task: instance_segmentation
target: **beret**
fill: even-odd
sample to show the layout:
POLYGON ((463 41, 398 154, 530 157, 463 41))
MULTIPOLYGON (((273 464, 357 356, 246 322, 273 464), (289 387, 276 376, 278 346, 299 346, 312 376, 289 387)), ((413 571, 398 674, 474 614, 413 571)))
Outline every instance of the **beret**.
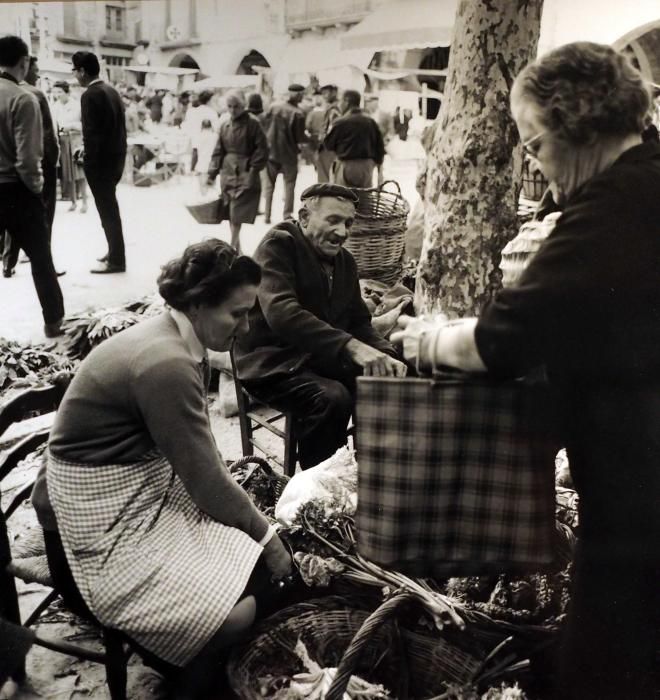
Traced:
POLYGON ((329 183, 317 183, 305 189, 301 195, 301 201, 313 197, 340 197, 348 200, 356 204, 359 202, 358 195, 351 189, 340 185, 329 183))
POLYGON ((305 87, 300 84, 294 83, 289 85, 288 90, 288 91, 293 92, 303 92, 305 91, 305 87))
POLYGON ((333 84, 326 84, 320 87, 321 92, 322 91, 327 90, 338 90, 337 85, 333 84))

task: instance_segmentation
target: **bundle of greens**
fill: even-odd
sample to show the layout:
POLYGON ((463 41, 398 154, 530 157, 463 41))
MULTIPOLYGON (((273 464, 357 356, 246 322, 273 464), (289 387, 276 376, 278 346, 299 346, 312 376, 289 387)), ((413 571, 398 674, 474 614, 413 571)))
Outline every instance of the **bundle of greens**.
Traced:
MULTIPOLYGON (((288 684, 284 684, 273 694, 264 695, 275 700, 323 700, 331 686, 338 668, 322 668, 317 662, 312 659, 303 642, 299 639, 294 650, 306 670, 293 676, 288 684)), ((350 678, 343 700, 377 700, 391 697, 389 693, 382 685, 370 683, 354 675, 350 678)), ((266 687, 266 692, 270 691, 272 687, 269 683, 266 687)), ((275 678, 277 684, 282 685, 279 680, 275 678)), ((263 680, 260 684, 264 689, 263 680)))
POLYGON ((87 311, 67 319, 65 324, 67 339, 67 352, 72 357, 84 359, 92 349, 108 338, 148 317, 161 312, 163 308, 162 301, 152 296, 126 304, 122 307, 118 307, 87 311))
POLYGON ((519 577, 505 574, 493 577, 450 578, 443 589, 445 594, 461 602, 466 609, 482 612, 495 619, 516 623, 541 624, 554 624, 562 620, 566 613, 569 600, 570 566, 564 569, 545 574, 535 573, 519 577))
MULTIPOLYGON (((323 501, 316 499, 303 504, 289 527, 280 530, 280 535, 295 553, 311 554, 330 561, 321 572, 320 577, 324 582, 331 580, 332 576, 340 576, 345 580, 358 585, 378 587, 388 596, 404 590, 411 593, 430 615, 436 628, 441 630, 446 623, 462 629, 465 625, 456 602, 437 590, 427 581, 413 579, 399 572, 387 570, 362 557, 357 551, 355 535, 355 525, 352 515, 323 501), (343 565, 343 569, 336 566, 335 561, 343 565)), ((298 555, 297 562, 314 562, 317 571, 321 569, 317 560, 310 560, 298 555)), ((306 576, 309 580, 314 581, 314 577, 306 576)))
POLYGON ((56 374, 63 371, 72 371, 77 363, 56 351, 57 344, 43 345, 30 345, 4 339, 0 339, 0 391, 4 391, 10 387, 17 388, 45 384, 56 374))

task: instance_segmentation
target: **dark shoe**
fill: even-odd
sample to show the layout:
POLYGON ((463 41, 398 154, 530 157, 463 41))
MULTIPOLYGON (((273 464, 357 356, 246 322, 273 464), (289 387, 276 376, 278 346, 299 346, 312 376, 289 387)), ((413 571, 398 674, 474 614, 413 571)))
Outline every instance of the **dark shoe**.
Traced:
POLYGON ((264 218, 264 223, 267 224, 271 224, 271 219, 267 217, 264 218))
POLYGON ((8 278, 9 278, 14 274, 14 270, 9 268, 3 268, 3 277, 8 278))
POLYGON ((44 333, 47 338, 52 338, 64 335, 64 331, 61 326, 63 318, 53 323, 46 323, 44 326, 44 333))
POLYGON ((126 271, 125 265, 115 265, 107 263, 101 267, 90 270, 91 273, 96 274, 105 274, 122 273, 126 271))
POLYGON ((107 263, 108 261, 108 255, 106 252, 106 254, 99 258, 97 260, 102 263, 107 263))

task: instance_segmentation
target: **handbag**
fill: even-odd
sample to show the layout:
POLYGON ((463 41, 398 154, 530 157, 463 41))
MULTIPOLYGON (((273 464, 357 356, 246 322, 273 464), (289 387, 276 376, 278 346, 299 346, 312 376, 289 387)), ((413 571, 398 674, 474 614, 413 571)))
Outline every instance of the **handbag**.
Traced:
POLYGON ((555 527, 554 460, 557 451, 556 432, 552 429, 549 393, 543 385, 532 385, 524 381, 497 381, 481 375, 440 374, 431 378, 358 378, 355 417, 355 435, 358 466, 358 503, 356 517, 359 554, 380 564, 417 576, 467 576, 543 569, 552 564, 555 527))

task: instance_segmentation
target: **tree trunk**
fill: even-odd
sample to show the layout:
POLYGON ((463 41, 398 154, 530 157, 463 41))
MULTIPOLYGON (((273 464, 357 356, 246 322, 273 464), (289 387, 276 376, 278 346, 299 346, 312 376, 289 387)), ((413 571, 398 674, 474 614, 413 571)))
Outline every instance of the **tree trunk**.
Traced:
POLYGON ((417 279, 416 307, 419 312, 443 311, 451 318, 475 314, 501 285, 501 275, 498 267, 502 248, 515 235, 517 227, 516 215, 522 165, 522 156, 517 131, 509 111, 509 94, 514 77, 536 54, 543 0, 461 0, 458 8, 448 70, 447 88, 429 154, 425 195, 425 233, 417 279))

